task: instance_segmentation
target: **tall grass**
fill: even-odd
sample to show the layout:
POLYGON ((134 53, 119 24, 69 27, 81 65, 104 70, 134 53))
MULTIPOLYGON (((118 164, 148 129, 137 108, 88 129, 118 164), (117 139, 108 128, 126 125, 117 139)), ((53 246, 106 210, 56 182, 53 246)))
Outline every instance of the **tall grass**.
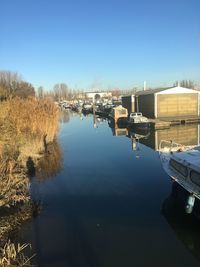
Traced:
MULTIPOLYGON (((0 138, 3 143, 6 143, 12 146, 13 143, 19 147, 20 153, 26 156, 30 156, 32 154, 37 153, 44 149, 44 145, 49 142, 53 141, 58 129, 59 113, 58 109, 53 102, 48 99, 41 99, 33 98, 25 99, 15 98, 0 104, 0 129, 2 134, 0 138)), ((1 144, 0 147, 1 150, 1 144)))
MULTIPOLYGON (((34 161, 34 159, 37 159, 42 151, 47 150, 47 143, 52 142, 57 134, 59 119, 59 110, 53 102, 48 99, 40 99, 32 98, 26 99, 15 98, 0 103, 0 209, 10 207, 14 207, 18 204, 22 204, 29 203, 29 181, 26 168, 28 160, 34 161)), ((9 241, 0 249, 0 266, 30 266, 30 259, 24 256, 23 251, 26 246, 16 246, 9 241)), ((10 222, 0 221, 0 237, 1 241, 5 239, 6 234, 26 218, 26 212, 28 215, 28 210, 21 214, 23 218, 15 218, 14 214, 10 222)), ((56 163, 52 170, 56 169, 56 167, 60 164, 56 163)), ((18 205, 18 207, 30 206, 29 205, 18 205)), ((60 152, 58 151, 56 158, 59 158, 60 152)))
POLYGON ((0 207, 5 206, 14 205, 19 202, 23 202, 27 200, 28 182, 24 168, 29 157, 33 159, 39 157, 39 153, 44 150, 47 143, 53 141, 58 129, 59 115, 59 111, 53 102, 48 99, 40 99, 32 98, 26 99, 15 98, 4 102, 0 102, 0 182, 0 207))
POLYGON ((17 135, 22 134, 26 136, 30 135, 37 138, 43 139, 46 134, 48 141, 52 141, 54 137, 57 130, 58 124, 58 110, 54 103, 47 99, 41 99, 31 98, 24 100, 19 98, 15 98, 8 102, 9 108, 8 119, 11 125, 14 125, 14 129, 17 135))

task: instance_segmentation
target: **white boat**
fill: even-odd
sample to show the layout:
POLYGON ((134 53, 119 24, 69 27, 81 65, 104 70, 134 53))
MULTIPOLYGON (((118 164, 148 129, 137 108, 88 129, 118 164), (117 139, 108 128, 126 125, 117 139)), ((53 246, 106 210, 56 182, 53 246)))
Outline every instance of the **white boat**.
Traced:
POLYGON ((181 185, 184 189, 188 191, 189 195, 186 205, 186 212, 191 213, 195 202, 195 198, 200 199, 200 147, 185 146, 169 141, 162 140, 160 144, 159 152, 162 165, 167 174, 176 182, 181 185))
POLYGON ((146 129, 150 127, 150 123, 148 118, 144 116, 143 116, 141 112, 134 112, 130 113, 128 121, 128 125, 131 127, 133 127, 141 129, 146 129))

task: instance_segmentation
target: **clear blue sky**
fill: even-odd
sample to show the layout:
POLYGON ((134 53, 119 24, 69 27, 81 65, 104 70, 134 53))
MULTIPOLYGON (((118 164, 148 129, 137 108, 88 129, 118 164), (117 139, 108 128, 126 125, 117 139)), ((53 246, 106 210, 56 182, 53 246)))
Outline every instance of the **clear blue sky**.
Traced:
POLYGON ((88 90, 94 88, 111 88, 116 87, 128 89, 135 86, 142 85, 144 80, 151 86, 171 85, 175 80, 190 79, 200 83, 200 0, 97 0, 0 0, 0 30, 0 70, 8 70, 20 72, 23 77, 37 87, 41 85, 49 89, 56 83, 64 82, 73 88, 82 88, 88 90))

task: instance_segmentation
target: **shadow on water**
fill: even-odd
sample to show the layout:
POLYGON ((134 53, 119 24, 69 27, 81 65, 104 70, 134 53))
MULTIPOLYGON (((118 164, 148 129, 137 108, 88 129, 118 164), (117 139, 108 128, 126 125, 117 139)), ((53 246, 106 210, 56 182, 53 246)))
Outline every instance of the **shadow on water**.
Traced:
POLYGON ((199 255, 200 247, 200 230, 199 226, 200 222, 200 201, 196 200, 194 208, 193 214, 185 214, 185 205, 188 194, 181 186, 174 182, 172 184, 172 190, 170 195, 163 203, 161 211, 162 214, 176 234, 178 238, 193 255, 200 261, 200 253, 199 255))

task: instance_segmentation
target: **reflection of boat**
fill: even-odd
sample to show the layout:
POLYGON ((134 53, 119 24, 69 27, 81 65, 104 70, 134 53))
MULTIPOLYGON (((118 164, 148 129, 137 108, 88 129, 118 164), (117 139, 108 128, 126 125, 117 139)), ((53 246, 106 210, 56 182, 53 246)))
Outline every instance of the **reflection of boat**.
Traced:
POLYGON ((93 112, 93 108, 92 104, 85 104, 87 103, 83 104, 82 108, 82 112, 85 114, 92 113, 93 112))
POLYGON ((188 194, 180 185, 176 183, 172 183, 172 190, 170 196, 165 199, 162 205, 161 212, 164 217, 168 223, 175 233, 178 239, 183 243, 187 250, 191 252, 199 261, 200 259, 200 240, 199 217, 199 201, 195 202, 194 211, 195 216, 187 216, 184 211, 184 202, 187 200, 188 194))
POLYGON ((164 169, 169 176, 176 182, 181 185, 184 189, 190 193, 187 201, 186 208, 186 213, 191 213, 194 205, 195 199, 196 198, 200 199, 200 147, 185 147, 175 143, 171 141, 167 141, 163 140, 160 144, 160 158, 164 169))
POLYGON ((132 112, 129 117, 128 122, 129 127, 132 127, 140 129, 145 129, 150 128, 150 123, 148 119, 149 118, 144 117, 141 112, 132 112))
POLYGON ((145 137, 149 137, 150 133, 150 128, 146 128, 130 127, 128 124, 128 127, 127 127, 129 131, 130 134, 137 134, 145 137))

